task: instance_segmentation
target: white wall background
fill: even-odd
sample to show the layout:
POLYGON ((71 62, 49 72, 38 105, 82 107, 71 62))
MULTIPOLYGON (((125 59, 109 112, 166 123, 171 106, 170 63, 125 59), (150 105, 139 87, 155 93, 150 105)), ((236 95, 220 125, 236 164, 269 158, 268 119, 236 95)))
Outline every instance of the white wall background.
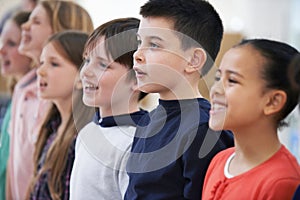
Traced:
POLYGON ((77 2, 87 9, 90 13, 94 23, 95 27, 96 27, 105 22, 115 18, 122 17, 135 17, 140 18, 139 14, 139 10, 140 6, 144 4, 146 0, 96 0, 76 0, 77 2))
MULTIPOLYGON (((247 37, 265 37, 279 40, 291 43, 300 49, 300 23, 296 20, 300 18, 300 0, 208 0, 216 9, 219 13, 223 21, 225 30, 227 32, 241 32, 247 37)), ((109 20, 119 17, 136 17, 140 18, 139 13, 139 8, 148 0, 74 0, 87 9, 91 16, 96 27, 109 20)), ((0 0, 0 17, 8 9, 22 1, 23 0, 0 0)))
MULTIPOLYGON (((208 0, 217 10, 223 20, 224 26, 226 32, 241 32, 247 37, 265 37, 293 43, 300 49, 300 41, 295 41, 295 33, 298 37, 300 34, 300 23, 299 23, 292 19, 296 18, 300 19, 300 0, 208 0)), ((144 4, 147 0, 109 0, 111 1, 103 0, 76 0, 89 11, 94 21, 95 26, 97 26, 104 22, 117 17, 126 17, 131 16, 139 18, 139 7, 144 4)))

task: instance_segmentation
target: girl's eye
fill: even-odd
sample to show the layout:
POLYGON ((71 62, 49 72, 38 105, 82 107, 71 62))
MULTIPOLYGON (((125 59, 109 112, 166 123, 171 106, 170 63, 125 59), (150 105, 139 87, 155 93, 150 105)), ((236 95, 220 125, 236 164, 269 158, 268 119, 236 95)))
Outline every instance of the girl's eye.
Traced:
POLYGON ((227 81, 231 84, 235 84, 238 83, 238 82, 234 76, 230 75, 229 74, 228 79, 227 81))
POLYGON ((33 21, 34 24, 41 24, 39 20, 35 19, 33 21))
POLYGON ((59 65, 59 64, 55 62, 51 62, 51 65, 54 67, 58 67, 59 65))
POLYGON ((16 43, 12 41, 8 41, 7 44, 12 47, 16 46, 17 44, 16 43))
POLYGON ((230 83, 235 83, 233 84, 238 83, 236 80, 229 78, 228 81, 230 83))

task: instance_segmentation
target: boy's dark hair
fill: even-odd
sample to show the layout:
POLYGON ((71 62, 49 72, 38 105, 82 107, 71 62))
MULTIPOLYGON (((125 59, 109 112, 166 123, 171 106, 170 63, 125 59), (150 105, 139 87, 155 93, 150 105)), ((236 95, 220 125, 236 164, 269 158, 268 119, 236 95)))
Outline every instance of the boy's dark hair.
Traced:
POLYGON ((295 56, 300 53, 296 49, 291 46, 287 44, 282 42, 264 39, 254 39, 250 40, 244 40, 234 47, 238 47, 248 45, 260 53, 260 54, 265 60, 264 66, 262 66, 261 74, 262 78, 266 83, 266 88, 271 89, 276 89, 283 90, 287 96, 287 100, 283 108, 280 112, 278 118, 279 127, 285 125, 285 123, 281 121, 296 107, 298 100, 299 96, 299 92, 292 85, 289 79, 289 65, 294 61, 295 56))
MULTIPOLYGON (((107 56, 112 58, 116 62, 120 64, 125 65, 129 70, 129 79, 133 79, 136 80, 135 73, 133 69, 133 55, 136 50, 138 46, 136 35, 140 20, 136 18, 119 18, 107 22, 101 25, 93 31, 93 33, 89 36, 88 40, 85 45, 84 52, 84 56, 89 52, 93 51, 99 43, 101 37, 105 37, 105 47, 107 56)), ((143 99, 147 94, 140 91, 139 100, 143 99)))
POLYGON ((187 49, 195 45, 195 41, 199 46, 199 43, 207 53, 207 60, 204 66, 201 71, 201 75, 206 75, 211 68, 215 59, 220 49, 221 42, 223 37, 223 26, 222 21, 216 11, 210 3, 204 0, 150 0, 142 6, 140 10, 140 14, 144 17, 164 17, 173 21, 174 23, 174 30, 186 36, 182 38, 182 48, 187 49), (194 42, 190 42, 192 38, 194 42))

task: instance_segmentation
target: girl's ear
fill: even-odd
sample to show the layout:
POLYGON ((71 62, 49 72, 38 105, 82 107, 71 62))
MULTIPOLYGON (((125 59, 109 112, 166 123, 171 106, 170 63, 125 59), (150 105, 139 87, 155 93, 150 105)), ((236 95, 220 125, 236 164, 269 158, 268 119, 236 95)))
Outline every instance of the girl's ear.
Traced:
POLYGON ((200 72, 205 63, 207 59, 207 56, 205 50, 201 48, 196 48, 194 49, 193 50, 192 55, 188 63, 188 65, 185 69, 185 70, 187 73, 191 73, 196 72, 194 71, 200 72))
POLYGON ((280 112, 283 108, 284 107, 287 100, 287 96, 285 92, 281 90, 274 90, 273 92, 272 90, 268 96, 267 102, 265 107, 264 110, 265 115, 271 115, 280 112))

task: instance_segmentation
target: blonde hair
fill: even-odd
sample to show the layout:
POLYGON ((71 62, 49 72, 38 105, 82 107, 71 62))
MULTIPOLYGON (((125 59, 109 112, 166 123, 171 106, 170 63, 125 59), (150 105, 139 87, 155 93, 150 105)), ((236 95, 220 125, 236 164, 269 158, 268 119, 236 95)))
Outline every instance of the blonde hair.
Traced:
POLYGON ((83 7, 72 1, 54 0, 44 0, 39 2, 39 4, 43 6, 48 14, 53 32, 54 33, 60 32, 66 30, 72 29, 73 30, 79 30, 84 32, 91 33, 94 29, 92 20, 89 14, 83 7))

